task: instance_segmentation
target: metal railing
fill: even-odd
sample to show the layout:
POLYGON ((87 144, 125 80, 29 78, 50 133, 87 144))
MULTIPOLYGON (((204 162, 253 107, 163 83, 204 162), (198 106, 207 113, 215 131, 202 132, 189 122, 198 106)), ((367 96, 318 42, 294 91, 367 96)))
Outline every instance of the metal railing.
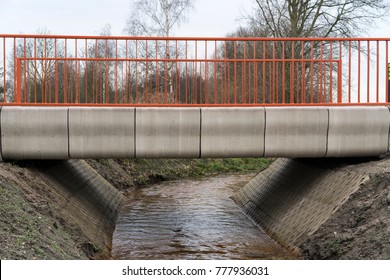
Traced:
POLYGON ((324 38, 189 38, 82 36, 25 35, 0 35, 0 105, 42 105, 69 106, 73 105, 104 106, 261 106, 334 105, 375 105, 388 103, 389 78, 388 67, 390 38, 350 39, 324 38))

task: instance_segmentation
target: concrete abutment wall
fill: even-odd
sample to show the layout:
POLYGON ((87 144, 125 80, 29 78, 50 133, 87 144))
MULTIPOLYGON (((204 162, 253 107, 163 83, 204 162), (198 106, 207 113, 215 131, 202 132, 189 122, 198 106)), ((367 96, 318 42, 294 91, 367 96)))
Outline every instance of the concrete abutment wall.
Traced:
POLYGON ((348 169, 346 159, 278 159, 267 169, 259 174, 232 197, 248 216, 276 241, 282 245, 294 251, 296 245, 304 238, 313 233, 338 210, 342 204, 370 178, 363 172, 354 172, 348 169))
POLYGON ((49 161, 37 162, 35 167, 51 184, 50 192, 56 197, 56 201, 63 205, 58 205, 62 213, 78 226, 84 235, 90 239, 94 247, 90 250, 99 250, 96 252, 91 252, 92 257, 101 257, 106 258, 111 253, 112 236, 116 223, 119 211, 122 205, 124 197, 121 192, 116 189, 83 160, 67 160, 65 161, 49 161))
POLYGON ((387 153, 389 148, 390 111, 384 106, 372 107, 264 107, 242 108, 238 107, 224 108, 154 108, 66 107, 3 107, 0 112, 1 146, 1 154, 4 159, 55 159, 130 158, 168 158, 253 157, 347 157, 376 156, 387 153))

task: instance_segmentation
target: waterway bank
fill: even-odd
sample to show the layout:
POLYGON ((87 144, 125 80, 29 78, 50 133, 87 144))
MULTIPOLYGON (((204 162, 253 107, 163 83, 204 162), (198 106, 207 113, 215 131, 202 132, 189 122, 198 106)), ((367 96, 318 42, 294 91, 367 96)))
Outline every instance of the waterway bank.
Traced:
POLYGON ((383 159, 358 163, 345 167, 352 172, 357 172, 361 174, 367 174, 369 179, 362 184, 349 198, 317 231, 297 243, 304 259, 340 259, 353 260, 357 259, 382 260, 390 260, 390 158, 388 157, 383 159))

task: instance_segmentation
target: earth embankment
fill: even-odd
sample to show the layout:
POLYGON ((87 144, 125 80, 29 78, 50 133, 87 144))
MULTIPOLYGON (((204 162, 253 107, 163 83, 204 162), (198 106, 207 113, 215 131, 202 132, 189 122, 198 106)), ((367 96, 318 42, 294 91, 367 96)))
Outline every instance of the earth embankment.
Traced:
POLYGON ((115 226, 116 216, 122 201, 123 195, 110 184, 84 161, 76 160, 65 161, 19 162, 18 165, 10 163, 0 163, 1 204, 0 211, 1 238, 0 255, 1 259, 82 259, 106 257, 110 253, 111 235, 115 226))

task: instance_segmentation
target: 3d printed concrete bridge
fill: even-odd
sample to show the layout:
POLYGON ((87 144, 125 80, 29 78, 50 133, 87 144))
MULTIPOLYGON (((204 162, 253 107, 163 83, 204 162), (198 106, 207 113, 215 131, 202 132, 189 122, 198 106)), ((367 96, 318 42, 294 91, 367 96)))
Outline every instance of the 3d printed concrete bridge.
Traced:
POLYGON ((346 157, 377 156, 388 152, 390 119, 388 91, 389 39, 381 38, 370 39, 234 38, 190 38, 132 37, 16 35, 0 35, 0 83, 1 155, 3 159, 133 158, 265 157, 346 157))

